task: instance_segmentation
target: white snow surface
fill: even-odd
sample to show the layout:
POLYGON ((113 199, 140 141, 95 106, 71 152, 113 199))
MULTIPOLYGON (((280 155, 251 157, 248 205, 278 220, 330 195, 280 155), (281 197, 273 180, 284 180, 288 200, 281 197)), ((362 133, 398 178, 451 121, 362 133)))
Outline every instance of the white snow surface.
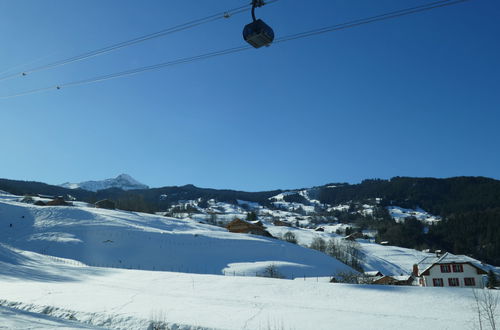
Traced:
POLYGON ((361 245, 363 258, 362 265, 364 271, 379 271, 385 275, 410 275, 414 265, 423 259, 423 258, 432 254, 427 253, 416 250, 394 246, 386 246, 371 242, 367 240, 356 240, 361 245))
POLYGON ((141 183, 133 178, 127 174, 119 174, 116 178, 112 178, 99 181, 87 181, 79 183, 73 183, 67 182, 60 185, 62 187, 73 189, 82 189, 95 192, 101 190, 112 188, 119 188, 124 190, 143 189, 148 189, 149 187, 141 183))
POLYGON ((328 276, 340 271, 353 271, 350 267, 320 252, 275 239, 245 234, 230 233, 226 229, 189 220, 183 220, 148 214, 77 206, 39 206, 0 199, 0 227, 4 228, 0 233, 0 241, 13 247, 56 257, 77 260, 88 265, 96 266, 211 274, 223 274, 227 271, 245 274, 245 265, 248 265, 248 276, 264 271, 267 266, 275 264, 284 276, 328 276))
POLYGON ((35 329, 39 330, 52 329, 100 329, 100 327, 88 325, 75 321, 59 318, 48 316, 42 313, 36 313, 8 307, 0 306, 0 329, 35 329))
MULTIPOLYGON (((22 197, 0 193, 0 318, 0 329, 87 329, 152 329, 152 321, 167 328, 180 330, 229 329, 306 329, 469 329, 475 327, 474 301, 471 289, 328 284, 328 276, 337 271, 350 271, 348 267, 322 253, 274 239, 228 232, 224 229, 188 220, 181 220, 146 214, 90 208, 84 202, 73 206, 42 207, 18 202, 22 197), (255 277, 270 265, 275 265, 278 271, 294 281, 255 277)), ((414 263, 427 255, 419 251, 375 244, 368 241, 358 240, 365 257, 363 264, 364 270, 378 270, 387 275, 408 274, 414 263)), ((268 225, 269 232, 276 234, 293 231, 301 244, 308 244, 316 237, 342 239, 334 233, 268 225)))
POLYGON ((387 208, 391 216, 396 222, 400 222, 404 221, 407 217, 414 217, 419 220, 430 224, 435 223, 442 220, 439 216, 435 216, 420 208, 414 209, 408 209, 396 206, 389 206, 387 208))
MULTIPOLYGON (((90 326, 118 329, 147 329, 153 319, 175 329, 295 329, 330 330, 333 326, 337 329, 468 329, 473 326, 474 319, 472 290, 466 289, 405 287, 334 284, 312 279, 293 281, 253 277, 223 276, 101 268, 66 264, 35 253, 22 253, 10 250, 16 263, 9 265, 4 261, 0 262, 0 307, 0 317, 14 323, 27 312, 41 314, 28 314, 33 320, 18 322, 57 322, 47 316, 80 322, 81 326, 68 324, 62 321, 61 327, 74 328, 90 326), (18 311, 11 317, 4 314, 14 310, 18 311), (446 306, 445 310, 436 306, 446 306)), ((43 325, 39 328, 52 328, 51 324, 43 325)))

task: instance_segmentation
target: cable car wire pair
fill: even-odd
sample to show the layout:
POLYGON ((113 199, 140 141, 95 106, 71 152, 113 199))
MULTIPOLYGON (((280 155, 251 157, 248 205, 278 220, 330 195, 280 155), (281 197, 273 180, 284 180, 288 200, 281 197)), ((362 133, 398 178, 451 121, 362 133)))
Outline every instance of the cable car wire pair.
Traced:
POLYGON ((272 28, 265 23, 260 19, 256 19, 255 12, 255 7, 261 7, 265 4, 264 0, 252 0, 252 7, 251 11, 253 22, 246 25, 243 30, 243 39, 255 48, 259 48, 263 46, 269 46, 273 42, 274 38, 274 32, 272 28))
MULTIPOLYGON (((430 3, 385 13, 382 14, 332 25, 303 32, 281 37, 275 40, 274 43, 281 43, 327 33, 352 28, 363 25, 387 20, 418 13, 443 7, 455 5, 472 0, 438 0, 430 3)), ((27 95, 55 89, 59 90, 67 87, 88 84, 137 74, 143 72, 184 64, 224 55, 236 53, 252 49, 252 46, 246 45, 208 53, 161 63, 154 65, 124 71, 66 83, 26 91, 14 94, 0 96, 0 99, 5 99, 27 95)))
MULTIPOLYGON (((39 66, 30 68, 23 71, 9 74, 6 75, 0 74, 0 81, 11 79, 17 77, 24 77, 32 73, 46 70, 54 68, 106 54, 140 43, 157 38, 163 37, 209 23, 222 19, 227 19, 233 16, 252 9, 252 14, 255 22, 255 7, 263 6, 264 4, 271 4, 280 0, 270 0, 265 2, 262 0, 256 0, 249 4, 244 5, 226 11, 217 13, 206 17, 193 20, 155 32, 144 35, 138 37, 113 44, 64 59, 59 60, 54 62, 39 66)), ((4 72, 12 71, 10 69, 4 72)))

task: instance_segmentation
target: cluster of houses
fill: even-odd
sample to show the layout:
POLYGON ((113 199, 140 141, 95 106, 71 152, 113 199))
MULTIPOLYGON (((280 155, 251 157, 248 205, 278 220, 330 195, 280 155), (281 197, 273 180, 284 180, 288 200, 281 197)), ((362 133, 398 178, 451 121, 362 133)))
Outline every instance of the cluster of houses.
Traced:
MULTIPOLYGON (((33 204, 39 206, 72 206, 73 204, 67 201, 67 199, 62 196, 54 196, 39 194, 35 194, 31 195, 25 195, 21 202, 33 204)), ((94 204, 96 208, 116 209, 116 203, 108 199, 104 199, 99 201, 94 204)))

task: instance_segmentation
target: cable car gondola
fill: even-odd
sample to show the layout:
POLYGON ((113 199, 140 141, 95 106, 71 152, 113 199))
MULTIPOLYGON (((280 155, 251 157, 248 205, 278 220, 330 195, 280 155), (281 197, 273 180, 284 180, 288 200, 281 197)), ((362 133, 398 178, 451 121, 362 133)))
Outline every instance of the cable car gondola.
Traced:
POLYGON ((243 30, 243 36, 244 40, 254 47, 259 48, 263 46, 269 46, 273 42, 274 38, 274 32, 270 26, 269 26, 260 19, 256 19, 255 14, 255 8, 260 7, 264 5, 264 0, 252 0, 252 14, 253 22, 246 25, 243 30))

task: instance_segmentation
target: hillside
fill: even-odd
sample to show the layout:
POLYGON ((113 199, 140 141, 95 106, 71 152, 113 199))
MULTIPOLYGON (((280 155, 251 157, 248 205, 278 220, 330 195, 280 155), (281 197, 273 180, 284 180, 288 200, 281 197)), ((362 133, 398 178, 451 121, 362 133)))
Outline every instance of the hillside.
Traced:
POLYGON ((182 220, 132 212, 98 209, 77 202, 74 206, 39 206, 18 202, 20 197, 9 195, 0 195, 0 226, 5 229, 0 232, 0 241, 11 247, 57 257, 70 259, 96 266, 184 272, 210 274, 233 274, 253 276, 263 274, 268 266, 274 265, 282 275, 290 278, 304 276, 329 276, 339 272, 349 272, 353 270, 337 260, 317 251, 275 239, 243 234, 229 233, 226 229, 189 220, 182 220))
MULTIPOLYGON (((294 233, 299 244, 292 244, 276 239, 244 234, 231 233, 222 228, 189 218, 180 219, 128 211, 98 209, 84 202, 73 201, 73 206, 39 206, 21 202, 22 197, 0 192, 0 257, 0 324, 13 328, 36 327, 40 329, 150 329, 154 327, 189 330, 220 329, 353 329, 366 328, 389 329, 469 328, 475 325, 475 312, 470 307, 474 302, 471 289, 401 287, 337 284, 326 283, 331 275, 354 270, 324 253, 303 247, 319 239, 340 241, 341 237, 326 225, 324 231, 275 225, 266 221, 266 227, 277 238, 288 232, 294 233), (287 279, 266 278, 268 266, 272 266, 287 279), (449 310, 445 313, 434 307, 444 305, 449 310)), ((374 270, 393 275, 409 274, 413 264, 428 254, 420 251, 376 244, 369 240, 358 240, 364 270, 374 270)), ((236 214, 242 210, 231 203, 210 204, 236 214)))
POLYGON ((269 217, 285 221, 296 227, 300 226, 313 227, 317 225, 332 224, 373 231, 378 241, 388 241, 401 247, 421 249, 440 249, 459 254, 467 254, 486 262, 500 265, 500 181, 481 177, 458 177, 445 179, 396 177, 389 180, 366 180, 359 184, 333 183, 322 186, 284 191, 280 190, 260 192, 250 192, 201 188, 191 185, 132 190, 112 188, 92 192, 80 189, 68 189, 36 182, 29 182, 0 179, 0 190, 22 195, 35 193, 50 195, 60 195, 92 203, 102 199, 111 199, 123 210, 168 214, 175 216, 195 218, 197 214, 206 216, 211 215, 225 221, 236 216, 246 216, 246 212, 255 212, 260 217, 269 217))

